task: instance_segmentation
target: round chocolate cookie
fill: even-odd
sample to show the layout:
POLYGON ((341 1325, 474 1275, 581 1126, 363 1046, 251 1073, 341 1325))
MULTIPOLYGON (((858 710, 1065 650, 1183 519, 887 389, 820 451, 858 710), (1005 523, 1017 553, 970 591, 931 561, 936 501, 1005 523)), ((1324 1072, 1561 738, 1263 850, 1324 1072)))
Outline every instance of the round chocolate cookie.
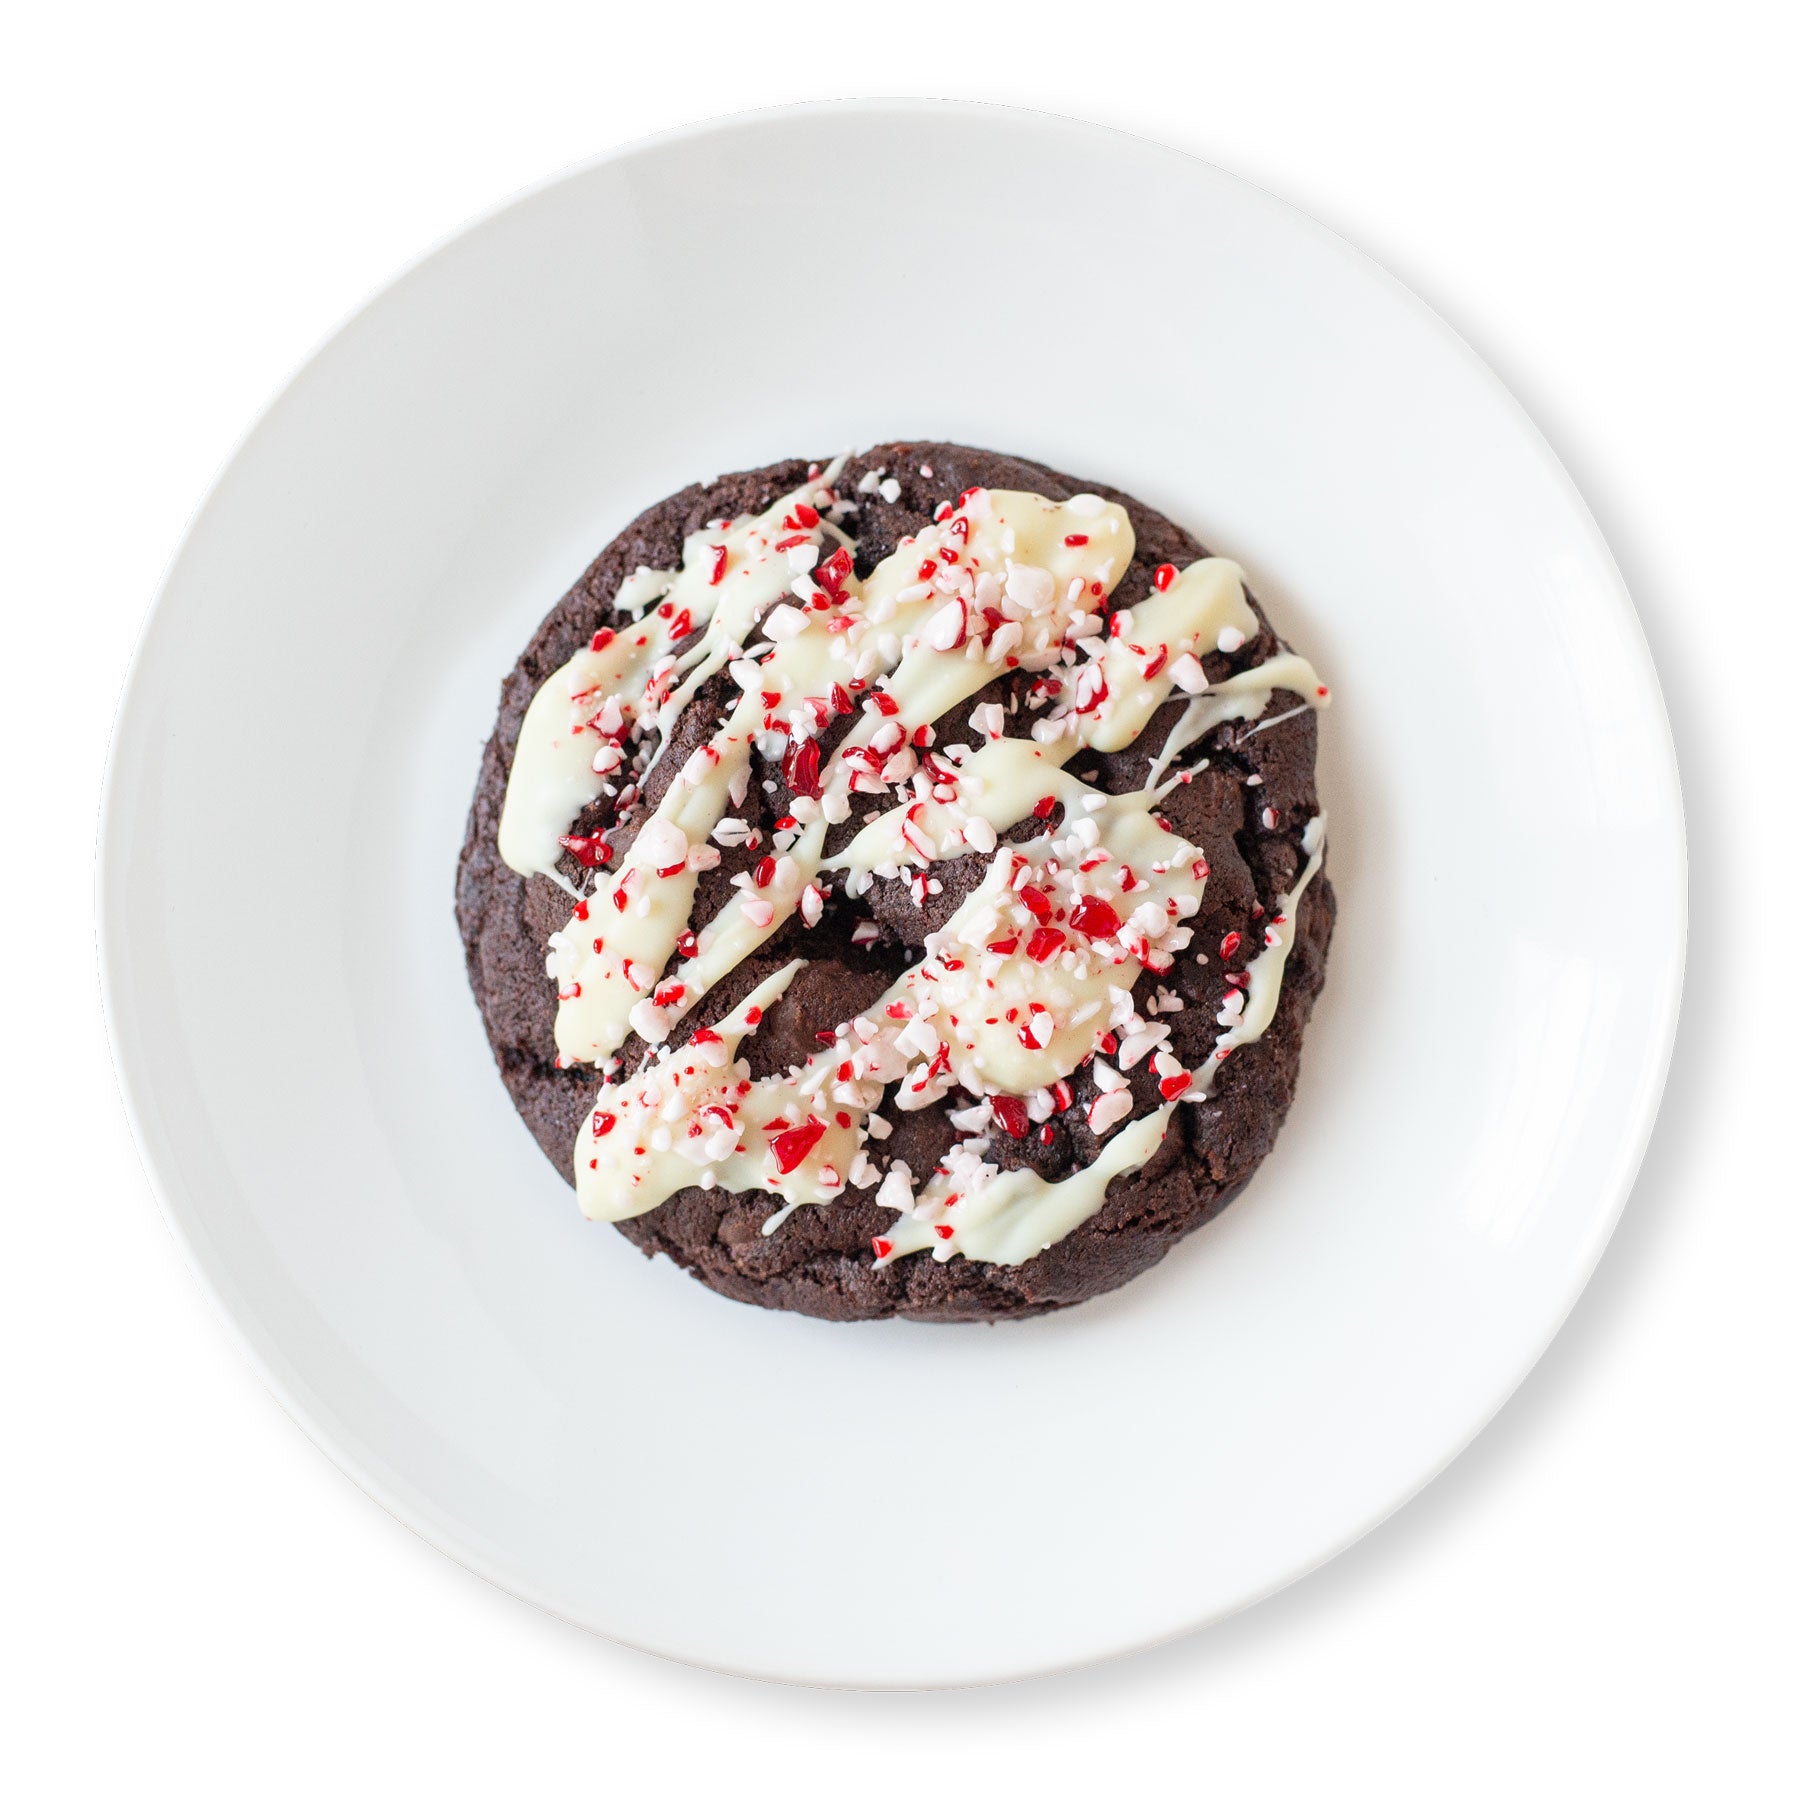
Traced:
POLYGON ((1271 1147, 1289 1106, 1335 915, 1314 771, 1323 685, 1280 641, 1232 566, 1132 497, 1015 458, 945 443, 888 443, 830 468, 795 460, 693 486, 649 508, 612 542, 548 615, 503 685, 458 864, 456 903, 470 982, 505 1085, 528 1128, 589 1210, 730 1298, 830 1318, 996 1319, 1070 1305, 1129 1281, 1236 1196, 1271 1147))

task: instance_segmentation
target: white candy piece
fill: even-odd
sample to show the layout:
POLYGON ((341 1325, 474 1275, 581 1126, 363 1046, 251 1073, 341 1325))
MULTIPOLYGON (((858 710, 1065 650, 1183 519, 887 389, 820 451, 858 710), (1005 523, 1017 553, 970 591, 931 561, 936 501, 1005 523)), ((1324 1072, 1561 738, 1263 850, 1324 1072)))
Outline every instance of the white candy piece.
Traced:
POLYGON ((785 603, 771 609, 761 622, 763 635, 774 642, 791 640, 807 630, 812 614, 785 603))

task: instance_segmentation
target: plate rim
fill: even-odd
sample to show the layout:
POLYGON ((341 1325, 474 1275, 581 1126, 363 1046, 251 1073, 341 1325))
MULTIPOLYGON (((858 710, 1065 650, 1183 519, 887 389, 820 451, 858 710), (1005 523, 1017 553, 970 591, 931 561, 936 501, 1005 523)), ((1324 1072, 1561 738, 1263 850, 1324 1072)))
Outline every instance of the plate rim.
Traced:
POLYGON ((690 1667, 743 1678, 846 1691, 914 1691, 996 1685, 1078 1670, 1174 1642, 1250 1608, 1325 1565, 1404 1509, 1482 1434, 1537 1366, 1586 1290, 1635 1186, 1661 1107, 1677 1039, 1687 964, 1689 859, 1679 755, 1656 663, 1624 577, 1584 496, 1541 428, 1496 371, 1426 299, 1343 234, 1258 183, 1163 139, 1045 108, 920 95, 795 101, 711 115, 634 137, 522 185, 443 232, 340 315, 291 367, 217 465, 182 529, 137 632, 112 717, 97 810, 93 895, 99 994, 114 1081, 142 1173, 188 1269, 275 1401, 330 1463, 399 1522, 462 1567, 503 1591, 593 1635, 690 1667), (1191 165, 1371 272, 1456 351, 1502 402, 1571 506, 1607 579, 1605 601, 1635 652, 1633 678, 1658 719, 1657 828, 1672 832, 1673 935, 1656 983, 1655 1029, 1644 1045, 1635 1112, 1620 1125, 1619 1142, 1631 1146, 1593 1215, 1585 1244, 1562 1277, 1566 1292, 1549 1325, 1462 1434, 1412 1485, 1378 1503, 1347 1532, 1282 1576, 1167 1632, 1105 1644, 1081 1656, 1009 1663, 986 1674, 875 1680, 832 1679, 813 1670, 754 1667, 711 1659, 640 1634, 623 1635, 570 1608, 460 1537, 449 1521, 403 1495, 391 1469, 365 1460, 335 1424, 315 1415, 283 1368, 274 1342, 212 1248, 179 1180, 158 1167, 151 1116, 152 1076, 129 1066, 122 1021, 132 1008, 122 956, 123 860, 114 850, 128 739, 145 684, 148 654, 191 546, 240 460, 326 352, 350 327, 461 240, 543 193, 680 143, 748 128, 774 129, 799 116, 925 117, 983 117, 1130 146, 1191 165))

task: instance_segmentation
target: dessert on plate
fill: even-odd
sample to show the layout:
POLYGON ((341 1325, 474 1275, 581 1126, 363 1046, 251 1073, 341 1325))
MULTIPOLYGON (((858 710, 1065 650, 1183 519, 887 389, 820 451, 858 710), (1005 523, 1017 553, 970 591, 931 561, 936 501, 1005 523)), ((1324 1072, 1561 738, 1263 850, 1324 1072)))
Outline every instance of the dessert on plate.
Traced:
POLYGON ((832 1318, 995 1319, 1064 1307, 1125 1283, 1234 1199, 1271 1147, 1294 1094, 1303 1031, 1322 982, 1335 911, 1314 767, 1325 683, 1275 632, 1238 568, 1132 497, 1005 454, 903 441, 826 463, 786 462, 683 489, 627 526, 551 611, 505 681, 458 864, 457 909, 474 996, 512 1101, 587 1213, 735 1299, 832 1318))

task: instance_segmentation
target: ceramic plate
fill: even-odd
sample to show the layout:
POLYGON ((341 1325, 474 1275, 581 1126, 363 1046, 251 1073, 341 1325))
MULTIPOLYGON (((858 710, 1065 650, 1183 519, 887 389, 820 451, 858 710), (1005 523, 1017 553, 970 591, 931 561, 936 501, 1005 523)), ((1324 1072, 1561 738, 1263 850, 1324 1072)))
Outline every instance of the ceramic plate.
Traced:
POLYGON ((1684 952, 1684 861, 1677 774, 1654 673, 1620 579, 1570 480, 1498 381, 1426 307, 1330 232, 1218 170, 1134 138, 1029 114, 933 103, 792 109, 703 126, 618 152, 525 196, 429 255, 340 330, 255 427, 198 516, 145 630, 117 726, 102 827, 101 950, 117 1063, 147 1165, 180 1234, 294 1417, 372 1495, 461 1561, 532 1601, 626 1643, 732 1671, 824 1684, 935 1685, 1021 1676, 1141 1646, 1220 1617, 1313 1567, 1390 1513, 1471 1439, 1539 1355, 1595 1264, 1645 1146, 1672 1039, 1684 952), (1321 755, 1341 920, 1290 1123, 1244 1198, 1137 1283, 1065 1314, 1001 1326, 832 1325, 730 1304, 582 1218, 502 1092, 464 979, 451 888, 464 816, 501 676, 563 586, 642 505, 714 472, 912 434, 1001 448, 1128 489, 1244 563, 1277 622, 1334 686, 1321 755), (853 180, 866 219, 837 251, 817 198, 853 180))

